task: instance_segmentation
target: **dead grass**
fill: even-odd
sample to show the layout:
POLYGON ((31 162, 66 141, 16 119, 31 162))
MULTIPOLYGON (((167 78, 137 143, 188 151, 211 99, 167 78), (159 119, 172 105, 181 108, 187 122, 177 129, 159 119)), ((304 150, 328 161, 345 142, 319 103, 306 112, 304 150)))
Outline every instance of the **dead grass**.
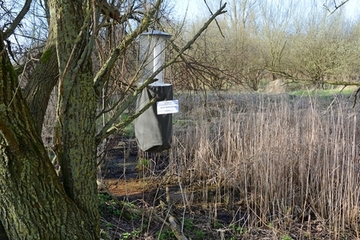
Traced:
MULTIPOLYGON (((211 109, 195 105, 185 113, 186 119, 192 119, 191 124, 181 124, 175 128, 174 136, 175 140, 168 172, 179 175, 182 183, 186 188, 200 188, 203 194, 200 200, 212 204, 213 209, 220 204, 232 207, 241 202, 241 211, 246 212, 247 219, 242 226, 249 229, 261 226, 270 226, 273 231, 283 233, 296 223, 305 226, 317 222, 332 236, 328 239, 342 239, 345 235, 358 238, 359 206, 360 193, 359 188, 360 179, 359 170, 359 108, 352 108, 348 99, 336 99, 332 102, 314 98, 292 99, 286 95, 282 97, 272 97, 260 96, 253 104, 236 98, 210 102, 211 109), (217 190, 211 194, 216 197, 209 197, 209 190, 212 186, 217 190)), ((195 200, 187 198, 185 205, 191 206, 195 200)))
MULTIPOLYGON (((292 97, 286 94, 277 96, 228 94, 218 97, 206 96, 206 102, 202 96, 182 96, 180 104, 185 106, 180 114, 174 116, 174 137, 168 165, 159 175, 155 170, 144 181, 137 179, 136 191, 145 186, 152 186, 153 192, 146 195, 146 189, 140 194, 141 204, 137 206, 167 220, 169 212, 177 217, 183 233, 193 239, 359 239, 358 231, 360 190, 359 123, 359 105, 352 109, 352 102, 340 96, 336 99, 308 97, 292 97), (189 219, 195 223, 191 229, 185 226, 189 219)), ((175 239, 166 229, 166 223, 152 221, 153 225, 146 223, 146 230, 141 230, 143 236, 127 239, 175 239)), ((148 220, 150 215, 144 214, 141 221, 132 222, 134 229, 145 229, 139 225, 148 220)), ((113 190, 122 190, 131 186, 120 181, 123 188, 112 185, 113 190)), ((124 222, 117 222, 118 226, 124 226, 124 222)))

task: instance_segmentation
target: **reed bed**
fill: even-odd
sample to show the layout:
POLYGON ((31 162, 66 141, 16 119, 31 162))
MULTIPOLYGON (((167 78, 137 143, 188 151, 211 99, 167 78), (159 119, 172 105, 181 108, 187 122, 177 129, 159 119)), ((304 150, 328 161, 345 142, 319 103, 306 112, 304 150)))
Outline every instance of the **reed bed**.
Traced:
POLYGON ((168 172, 177 175, 181 185, 185 188, 184 204, 189 208, 200 202, 207 203, 216 218, 216 209, 221 206, 235 209, 233 222, 249 229, 261 226, 266 226, 274 231, 287 229, 297 224, 306 238, 311 239, 311 228, 324 229, 334 238, 343 239, 344 235, 359 238, 358 228, 360 217, 360 201, 359 112, 358 105, 354 109, 349 99, 337 98, 333 99, 311 98, 293 98, 287 95, 277 97, 261 95, 235 96, 224 99, 210 100, 200 105, 201 100, 193 97, 192 104, 187 103, 185 110, 175 119, 174 130, 174 142, 168 172))

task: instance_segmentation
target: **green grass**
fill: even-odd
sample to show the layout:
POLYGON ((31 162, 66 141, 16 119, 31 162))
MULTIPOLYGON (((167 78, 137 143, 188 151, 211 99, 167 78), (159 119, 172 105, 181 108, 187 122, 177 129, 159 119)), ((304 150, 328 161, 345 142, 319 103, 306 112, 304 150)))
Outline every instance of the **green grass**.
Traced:
POLYGON ((116 202, 109 194, 104 193, 100 193, 98 194, 99 204, 99 208, 102 215, 109 215, 119 217, 121 214, 121 210, 119 206, 116 202))
POLYGON ((336 88, 332 88, 334 89, 323 89, 305 90, 297 90, 289 93, 290 95, 297 96, 310 96, 325 97, 329 97, 341 94, 342 95, 349 95, 353 94, 354 90, 353 88, 346 88, 342 90, 343 89, 336 88))
POLYGON ((119 239, 122 240, 138 239, 139 239, 139 238, 141 235, 141 229, 137 229, 130 232, 127 232, 123 233, 121 238, 119 239))

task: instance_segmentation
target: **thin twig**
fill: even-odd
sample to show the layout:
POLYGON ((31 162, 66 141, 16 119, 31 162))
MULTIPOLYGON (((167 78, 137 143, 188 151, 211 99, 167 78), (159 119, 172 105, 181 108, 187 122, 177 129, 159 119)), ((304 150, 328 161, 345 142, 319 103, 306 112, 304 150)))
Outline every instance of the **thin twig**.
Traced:
POLYGON ((330 15, 334 13, 339 9, 350 0, 345 0, 341 2, 340 5, 337 5, 335 0, 334 2, 334 8, 332 11, 329 6, 324 3, 323 6, 330 14, 330 15))
MULTIPOLYGON (((225 38, 225 37, 217 20, 216 18, 215 21, 215 22, 217 26, 222 37, 225 38)), ((213 13, 206 0, 204 0, 205 3, 208 9, 211 14, 212 16, 213 14, 213 13)))

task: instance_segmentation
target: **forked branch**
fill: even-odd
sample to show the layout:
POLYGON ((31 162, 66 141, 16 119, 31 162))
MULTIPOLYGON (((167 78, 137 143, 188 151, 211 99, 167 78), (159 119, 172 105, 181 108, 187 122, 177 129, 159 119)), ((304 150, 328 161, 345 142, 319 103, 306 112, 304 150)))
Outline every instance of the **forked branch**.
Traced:
POLYGON ((332 14, 342 7, 345 4, 350 0, 346 0, 342 1, 339 5, 336 3, 336 0, 333 0, 334 6, 334 7, 332 10, 330 6, 325 3, 323 5, 326 10, 331 14, 332 14))

